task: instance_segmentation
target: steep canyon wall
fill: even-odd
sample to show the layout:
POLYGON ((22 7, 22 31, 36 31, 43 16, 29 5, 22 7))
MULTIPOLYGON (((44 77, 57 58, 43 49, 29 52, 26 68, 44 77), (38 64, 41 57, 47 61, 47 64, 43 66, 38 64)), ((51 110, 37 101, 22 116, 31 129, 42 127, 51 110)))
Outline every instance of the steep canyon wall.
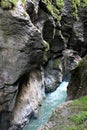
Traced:
POLYGON ((53 1, 47 0, 26 0, 26 2, 23 0, 12 0, 14 1, 6 0, 0 0, 0 130, 13 130, 22 129, 25 123, 32 117, 36 118, 38 115, 38 109, 42 101, 45 96, 45 92, 53 92, 62 81, 65 75, 69 73, 73 69, 75 68, 78 63, 80 59, 81 60, 80 56, 82 57, 86 55, 87 49, 87 40, 86 36, 87 32, 86 19, 86 14, 85 16, 87 10, 85 1, 78 1, 78 2, 67 0, 51 0, 53 1))

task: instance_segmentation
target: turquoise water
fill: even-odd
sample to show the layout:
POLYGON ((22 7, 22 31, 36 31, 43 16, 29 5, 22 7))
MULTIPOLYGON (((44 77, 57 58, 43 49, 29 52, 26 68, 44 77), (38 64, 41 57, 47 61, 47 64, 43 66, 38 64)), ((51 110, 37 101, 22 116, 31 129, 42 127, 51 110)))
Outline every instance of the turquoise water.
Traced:
POLYGON ((46 122, 47 122, 51 115, 53 110, 60 104, 64 102, 66 98, 67 94, 66 92, 68 84, 68 82, 64 81, 63 81, 57 89, 57 90, 51 93, 47 94, 46 98, 43 102, 41 107, 40 112, 38 119, 32 120, 31 121, 28 126, 25 127, 24 130, 37 130, 38 127, 46 122))

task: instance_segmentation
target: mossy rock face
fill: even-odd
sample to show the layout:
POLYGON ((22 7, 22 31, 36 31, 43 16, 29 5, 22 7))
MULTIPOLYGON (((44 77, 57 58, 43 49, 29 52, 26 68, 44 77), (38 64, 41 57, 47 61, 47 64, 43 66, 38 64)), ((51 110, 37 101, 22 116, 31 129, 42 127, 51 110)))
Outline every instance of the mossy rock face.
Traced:
MULTIPOLYGON (((9 10, 14 8, 12 7, 15 7, 18 1, 19 0, 1 0, 0 3, 1 8, 5 10, 9 10)), ((21 0, 22 3, 26 2, 24 1, 26 0, 21 0)))
POLYGON ((14 3, 13 3, 8 0, 2 0, 0 6, 1 4, 1 8, 7 10, 12 9, 14 7, 14 3))
POLYGON ((1 3, 0 4, 2 9, 4 9, 8 10, 13 8, 16 4, 17 0, 12 0, 14 1, 8 0, 1 0, 1 3))
POLYGON ((71 15, 75 18, 78 19, 79 8, 80 9, 81 9, 85 7, 87 7, 87 0, 69 0, 70 4, 71 2, 71 7, 73 11, 72 11, 71 15))
POLYGON ((54 59, 53 62, 53 67, 57 69, 58 69, 61 63, 61 59, 57 58, 58 59, 54 59))
MULTIPOLYGON (((55 18, 57 18, 57 20, 61 20, 61 14, 63 10, 64 4, 64 0, 41 0, 42 3, 46 5, 45 6, 50 14, 55 18)), ((76 20, 78 17, 78 13, 79 9, 83 8, 87 6, 87 0, 68 0, 68 4, 69 2, 71 7, 71 12, 70 13, 71 17, 75 18, 76 20)))
POLYGON ((61 20, 61 13, 64 5, 64 1, 62 0, 54 0, 56 1, 48 0, 42 0, 41 2, 43 3, 50 14, 51 15, 58 20, 61 20))
POLYGON ((86 7, 87 5, 87 0, 80 0, 80 3, 81 7, 86 7))

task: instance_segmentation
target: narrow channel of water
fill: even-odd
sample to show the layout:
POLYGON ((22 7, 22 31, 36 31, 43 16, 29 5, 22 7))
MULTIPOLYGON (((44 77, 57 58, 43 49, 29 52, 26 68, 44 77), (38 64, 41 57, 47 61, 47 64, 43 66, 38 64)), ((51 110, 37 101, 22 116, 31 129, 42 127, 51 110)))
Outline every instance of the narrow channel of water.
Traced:
POLYGON ((53 110, 57 107, 59 106, 57 105, 59 105, 65 101, 67 95, 66 90, 67 90, 68 82, 64 81, 63 81, 57 89, 57 90, 51 93, 47 94, 46 98, 43 102, 40 110, 40 116, 37 118, 39 119, 33 120, 32 119, 28 126, 25 127, 24 130, 37 130, 38 127, 46 122, 47 122, 51 115, 53 110))

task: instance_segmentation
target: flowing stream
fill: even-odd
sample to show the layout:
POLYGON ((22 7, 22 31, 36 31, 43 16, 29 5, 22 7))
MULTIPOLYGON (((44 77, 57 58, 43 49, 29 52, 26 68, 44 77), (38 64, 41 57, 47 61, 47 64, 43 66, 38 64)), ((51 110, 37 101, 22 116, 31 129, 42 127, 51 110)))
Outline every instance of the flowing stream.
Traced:
POLYGON ((32 120, 30 121, 29 125, 24 128, 24 130, 37 130, 38 127, 46 122, 47 122, 51 115, 53 110, 57 107, 59 106, 57 105, 59 105, 65 101, 67 95, 66 90, 67 90, 68 82, 64 81, 60 84, 60 86, 56 89, 57 90, 53 92, 46 95, 46 99, 43 101, 40 111, 40 117, 39 115, 38 119, 32 120))

